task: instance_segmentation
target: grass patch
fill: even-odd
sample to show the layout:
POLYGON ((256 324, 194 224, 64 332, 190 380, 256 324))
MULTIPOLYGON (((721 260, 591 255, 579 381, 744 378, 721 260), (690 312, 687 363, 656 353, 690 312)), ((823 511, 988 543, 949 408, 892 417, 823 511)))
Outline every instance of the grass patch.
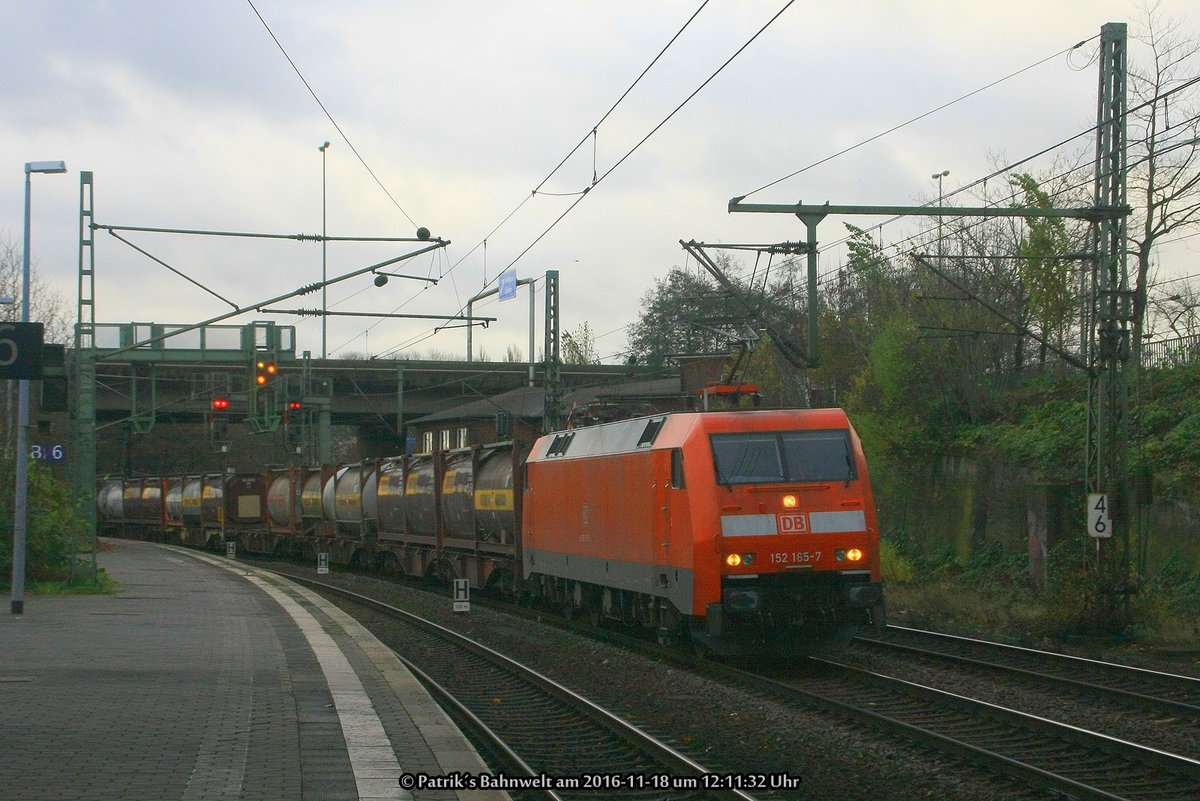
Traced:
MULTIPOLYGON (((884 565, 893 564, 891 580, 884 574, 889 623, 1028 645, 1065 642, 1075 635, 1088 631, 1092 613, 1094 579, 1085 572, 1079 547, 1066 544, 1049 555, 1047 587, 1037 592, 1030 579, 1024 555, 1004 555, 997 551, 983 551, 963 565, 950 558, 907 558, 897 553, 884 556, 884 565), (896 565, 912 568, 910 580, 897 580, 896 565)), ((1130 601, 1132 624, 1122 633, 1133 642, 1155 648, 1200 649, 1200 568, 1172 560, 1141 584, 1141 589, 1130 601)))
POLYGON ((982 584, 959 576, 943 576, 933 579, 902 584, 885 584, 889 623, 962 635, 1021 643, 1036 642, 1052 635, 1047 626, 1048 610, 1042 601, 1021 595, 1003 586, 982 584))
POLYGON ((29 580, 27 587, 28 593, 42 595, 110 595, 120 591, 121 585, 110 577, 103 568, 99 568, 97 572, 96 581, 93 582, 89 571, 81 572, 70 579, 60 580, 29 580))

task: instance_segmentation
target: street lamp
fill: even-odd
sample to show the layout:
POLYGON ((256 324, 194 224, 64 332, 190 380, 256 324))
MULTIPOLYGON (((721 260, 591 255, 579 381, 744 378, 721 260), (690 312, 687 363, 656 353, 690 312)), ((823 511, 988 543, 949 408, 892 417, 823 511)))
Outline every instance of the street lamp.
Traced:
POLYGON ((939 189, 938 200, 939 213, 938 218, 938 256, 940 261, 943 254, 943 217, 940 210, 943 204, 943 179, 949 175, 950 171, 947 169, 939 173, 934 173, 930 177, 937 180, 939 189))
MULTIPOLYGON (((27 516, 28 470, 28 456, 27 433, 29 417, 29 379, 20 379, 18 386, 18 419, 16 453, 16 480, 14 512, 11 613, 15 615, 23 614, 27 516)), ((31 173, 66 173, 66 166, 64 161, 38 161, 25 163, 24 234, 21 323, 28 323, 30 314, 30 241, 31 173)))
POLYGON ((322 353, 322 359, 327 358, 327 287, 325 283, 327 279, 327 252, 326 229, 326 152, 331 143, 326 141, 319 147, 322 157, 322 353))

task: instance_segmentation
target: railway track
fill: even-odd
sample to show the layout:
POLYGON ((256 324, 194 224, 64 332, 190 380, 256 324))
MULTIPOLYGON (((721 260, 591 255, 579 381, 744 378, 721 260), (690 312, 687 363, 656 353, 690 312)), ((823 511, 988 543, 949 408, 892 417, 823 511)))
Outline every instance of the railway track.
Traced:
POLYGON ((1180 716, 1192 723, 1200 724, 1200 679, 1192 677, 988 641, 897 626, 888 626, 885 638, 859 637, 856 643, 873 650, 910 653, 951 663, 1027 676, 1039 682, 1080 690, 1092 697, 1106 695, 1124 699, 1158 713, 1180 716))
MULTIPOLYGON (((1009 778, 1040 796, 1046 792, 1070 799, 1114 801, 1169 801, 1200 798, 1200 761, 1062 723, 840 663, 832 659, 811 659, 818 668, 797 678, 793 669, 788 675, 758 673, 708 661, 694 662, 675 652, 669 660, 743 686, 781 702, 819 708, 1009 778)), ((1145 671, 1167 685, 1160 690, 1178 719, 1187 713, 1189 678, 1145 671)), ((608 642, 663 655, 662 649, 607 631, 595 633, 608 642)), ((984 662, 978 651, 991 649, 995 644, 978 641, 957 646, 978 650, 966 658, 984 662)), ((1096 663, 1096 672, 1111 671, 1113 676, 1140 675, 1139 669, 1124 675, 1121 666, 1096 663)), ((1063 676, 1058 684, 1080 691, 1079 679, 1063 676)), ((1025 659, 1046 659, 1049 655, 1016 651, 1025 659)), ((1149 694, 1118 687, 1128 699, 1149 694)), ((536 615, 543 623, 566 623, 544 614, 536 615)), ((1029 667, 1020 667, 1032 680, 1042 674, 1029 667)), ((1074 657, 1059 664, 1074 665, 1074 657)), ((575 631, 579 625, 565 624, 575 631)))
POLYGON ((810 661, 827 666, 826 670, 796 680, 733 670, 742 680, 778 696, 827 709, 1010 777, 1035 788, 1074 799, 1104 801, 1190 801, 1200 796, 1200 761, 1118 739, 1044 718, 813 656, 810 661))
MULTIPOLYGON (((825 668, 816 675, 779 679, 709 661, 691 662, 693 667, 755 686, 773 696, 798 701, 867 722, 874 727, 1011 778, 1037 791, 1047 791, 1081 801, 1191 801, 1200 796, 1200 761, 1000 706, 856 668, 836 659, 811 657, 809 661, 825 668)), ((600 633, 604 640, 648 653, 662 653, 650 644, 607 631, 600 633)), ((1177 718, 1189 713, 1183 700, 1165 704, 1177 718)), ((1059 683, 1078 691, 1081 683, 1065 679, 1059 683)), ((1109 665, 1114 675, 1121 675, 1120 665, 1109 665)), ((1160 681, 1175 686, 1164 673, 1160 681)), ((1186 689, 1188 677, 1179 677, 1186 689)))
POLYGON ((508 777, 528 777, 553 787, 533 787, 512 794, 522 798, 586 799, 598 797, 630 799, 669 799, 680 801, 751 801, 772 796, 771 789, 787 789, 788 777, 749 774, 733 775, 713 772, 631 724, 558 683, 485 646, 430 621, 367 596, 311 579, 280 571, 283 576, 381 615, 400 628, 395 636, 404 640, 404 653, 397 656, 442 700, 453 718, 483 741, 480 748, 494 758, 490 762, 508 777))
POLYGON ((831 657, 839 662, 973 697, 1194 759, 1200 758, 1200 708, 1193 697, 1200 691, 1200 681, 1190 677, 977 640, 901 629, 887 632, 882 639, 866 638, 844 653, 831 657))

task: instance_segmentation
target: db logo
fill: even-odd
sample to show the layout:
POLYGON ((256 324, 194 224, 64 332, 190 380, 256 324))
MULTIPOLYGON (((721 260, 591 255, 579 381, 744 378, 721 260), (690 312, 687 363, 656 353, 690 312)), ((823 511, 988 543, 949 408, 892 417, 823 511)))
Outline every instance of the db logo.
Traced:
POLYGON ((808 524, 807 515, 803 513, 788 513, 777 515, 779 533, 790 534, 799 534, 808 533, 808 524))

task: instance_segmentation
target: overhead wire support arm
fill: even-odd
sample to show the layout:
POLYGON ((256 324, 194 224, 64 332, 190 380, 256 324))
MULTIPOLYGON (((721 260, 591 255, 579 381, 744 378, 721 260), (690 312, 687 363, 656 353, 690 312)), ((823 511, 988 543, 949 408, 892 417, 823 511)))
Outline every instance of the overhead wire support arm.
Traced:
POLYGON ((278 309, 259 307, 257 311, 270 314, 289 314, 303 316, 338 316, 384 318, 442 320, 459 320, 464 321, 471 319, 481 322, 484 327, 498 318, 492 317, 477 317, 469 318, 463 315, 445 315, 402 313, 332 311, 315 308, 278 309))
POLYGON ((437 285, 439 280, 439 279, 429 277, 395 273, 384 272, 378 269, 374 274, 381 276, 400 278, 426 282, 432 285, 437 285))
POLYGON ((300 233, 289 234, 190 229, 114 225, 91 223, 91 229, 98 230, 155 233, 241 238, 284 239, 300 241, 355 242, 421 242, 434 241, 445 244, 449 243, 439 238, 401 237, 332 236, 300 233))
POLYGON ((238 305, 231 301, 160 259, 116 233, 117 232, 109 227, 108 231, 110 235, 148 258, 164 267, 202 290, 226 303, 238 311, 238 305))
POLYGON ((920 206, 802 204, 771 204, 743 203, 741 196, 730 200, 728 206, 728 212, 782 214, 793 214, 801 218, 812 217, 822 218, 829 215, 928 216, 932 217, 951 216, 1046 218, 1070 218, 1094 221, 1124 217, 1131 213, 1130 207, 1109 207, 1051 208, 1047 209, 1015 207, 920 206))
POLYGON ((723 250, 734 250, 747 251, 777 255, 801 255, 807 252, 807 242, 781 242, 779 243, 765 243, 761 244, 747 243, 722 243, 718 245, 711 245, 707 243, 695 243, 705 247, 718 247, 723 250))
POLYGON ((323 287, 335 284, 400 262, 449 245, 451 241, 434 238, 424 247, 409 253, 366 266, 334 278, 309 284, 287 293, 245 306, 237 310, 213 317, 198 323, 175 329, 167 333, 120 348, 97 353, 96 359, 111 358, 130 351, 146 347, 187 332, 209 326, 251 310, 260 311, 264 307, 319 290, 323 287))
MULTIPOLYGON (((935 217, 958 216, 962 217, 1063 218, 1081 219, 1095 223, 1111 220, 1122 220, 1132 212, 1129 206, 1123 203, 1066 209, 1010 207, 946 207, 939 204, 935 206, 857 205, 807 204, 770 204, 744 203, 745 195, 729 199, 728 212, 779 214, 791 214, 800 219, 806 227, 807 278, 809 298, 809 348, 808 361, 813 367, 819 363, 818 316, 817 240, 816 233, 819 223, 830 215, 926 216, 935 217)), ((1079 367, 1078 360, 1071 356, 1067 360, 1079 367)), ((1056 353, 1060 350, 1050 346, 1056 353)))

